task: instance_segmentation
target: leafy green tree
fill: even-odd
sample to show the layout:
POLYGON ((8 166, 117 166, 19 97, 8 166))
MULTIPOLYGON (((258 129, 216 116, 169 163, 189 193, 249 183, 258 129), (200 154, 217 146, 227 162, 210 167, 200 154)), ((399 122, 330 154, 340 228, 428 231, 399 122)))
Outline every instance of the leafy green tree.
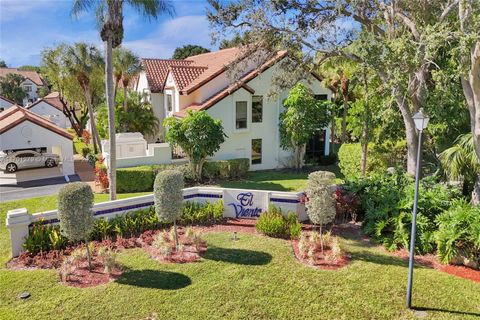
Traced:
POLYGON ((87 254, 89 267, 90 271, 92 267, 88 241, 89 236, 94 227, 94 218, 92 209, 93 203, 93 193, 90 187, 87 183, 79 182, 74 182, 66 185, 61 188, 58 195, 58 215, 60 223, 60 227, 63 234, 71 241, 86 241, 87 254))
POLYGON ((155 211, 159 219, 159 221, 169 223, 173 222, 175 235, 174 237, 176 250, 178 250, 178 238, 176 224, 176 220, 180 218, 182 214, 183 200, 184 177, 182 172, 175 170, 165 170, 158 173, 155 179, 154 186, 154 197, 155 211))
POLYGON ((210 50, 198 45, 184 45, 184 46, 176 48, 173 54, 172 59, 185 59, 191 56, 197 55, 210 52, 210 50))
POLYGON ((179 145, 188 157, 196 180, 202 180, 202 169, 207 157, 212 156, 220 149, 220 145, 225 141, 226 136, 223 130, 222 122, 217 119, 213 119, 207 112, 203 111, 194 112, 189 110, 185 118, 179 119, 172 117, 165 119, 164 126, 168 128, 165 139, 175 145, 179 145))
POLYGON ((24 65, 22 66, 21 66, 17 68, 18 70, 27 71, 34 71, 40 73, 41 73, 41 68, 38 66, 28 65, 24 65))
POLYGON ((168 0, 152 0, 148 1, 142 0, 126 0, 122 1, 110 0, 93 1, 89 0, 74 0, 72 10, 72 15, 78 15, 86 11, 94 11, 96 15, 102 41, 104 42, 105 52, 105 85, 106 103, 108 107, 109 131, 109 161, 108 166, 109 186, 110 200, 116 200, 116 160, 115 121, 114 108, 115 102, 113 80, 113 73, 112 50, 121 45, 124 36, 123 19, 123 14, 124 4, 128 4, 134 9, 142 15, 148 18, 157 18, 160 14, 165 13, 173 14, 173 8, 168 0))
POLYGON ((131 51, 131 50, 120 47, 116 47, 113 51, 113 64, 115 79, 115 96, 116 98, 117 87, 119 82, 122 81, 123 91, 123 97, 127 97, 123 101, 123 106, 125 110, 127 110, 129 101, 128 96, 128 88, 133 77, 139 73, 142 69, 140 58, 131 51))
POLYGON ((328 106, 331 104, 327 101, 319 101, 315 99, 312 91, 303 84, 299 83, 292 89, 284 102, 285 111, 280 114, 280 129, 281 145, 283 149, 294 149, 294 166, 297 170, 302 168, 307 143, 312 137, 316 131, 328 127, 328 106))
POLYGON ((238 47, 243 45, 247 45, 249 42, 249 36, 248 32, 241 34, 237 33, 230 39, 222 39, 219 46, 219 49, 225 49, 234 47, 238 47))
MULTIPOLYGON (((160 123, 153 111, 151 104, 141 97, 143 96, 133 91, 128 97, 129 103, 128 101, 129 109, 125 110, 123 101, 124 99, 123 94, 117 94, 115 113, 115 120, 116 130, 119 131, 121 127, 124 132, 139 132, 146 136, 155 136, 158 132, 160 123)), ((108 108, 104 105, 97 111, 97 118, 99 134, 102 138, 108 139, 108 108)))
POLYGON ((24 90, 21 85, 26 79, 22 76, 17 74, 9 73, 4 77, 0 78, 0 94, 4 96, 4 97, 13 101, 20 105, 23 105, 23 100, 26 96, 27 98, 27 94, 24 90))
POLYGON ((0 60, 0 68, 7 68, 8 67, 5 61, 4 60, 0 60))
POLYGON ((69 74, 75 78, 82 91, 88 110, 91 127, 92 139, 94 150, 97 154, 100 146, 100 138, 96 127, 92 99, 92 80, 95 70, 101 69, 103 65, 103 59, 98 49, 85 43, 75 43, 75 44, 66 48, 64 59, 66 70, 69 74))
POLYGON ((250 50, 269 52, 273 52, 279 48, 296 50, 300 47, 305 49, 302 54, 291 60, 296 69, 316 67, 332 57, 342 56, 356 62, 364 64, 372 69, 389 88, 398 113, 402 117, 407 145, 407 172, 414 175, 416 167, 416 156, 418 148, 418 137, 412 116, 421 108, 425 106, 428 94, 427 85, 431 70, 434 66, 433 58, 439 48, 445 41, 444 37, 459 1, 455 0, 387 1, 338 1, 334 2, 293 0, 285 1, 260 1, 238 0, 225 3, 218 0, 209 0, 211 8, 207 15, 218 38, 240 30, 249 33, 249 43, 255 44, 250 50), (360 39, 366 44, 352 50, 351 43, 360 39))

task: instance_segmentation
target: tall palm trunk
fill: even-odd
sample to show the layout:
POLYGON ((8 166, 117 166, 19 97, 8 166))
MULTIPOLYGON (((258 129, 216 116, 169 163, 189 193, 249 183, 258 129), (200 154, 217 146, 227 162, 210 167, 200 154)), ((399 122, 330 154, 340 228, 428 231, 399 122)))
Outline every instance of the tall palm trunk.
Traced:
POLYGON ((109 143, 109 149, 108 172, 109 184, 110 200, 116 200, 116 141, 115 118, 114 110, 113 81, 112 52, 112 38, 108 36, 104 43, 105 47, 105 67, 106 89, 106 99, 108 110, 109 143))

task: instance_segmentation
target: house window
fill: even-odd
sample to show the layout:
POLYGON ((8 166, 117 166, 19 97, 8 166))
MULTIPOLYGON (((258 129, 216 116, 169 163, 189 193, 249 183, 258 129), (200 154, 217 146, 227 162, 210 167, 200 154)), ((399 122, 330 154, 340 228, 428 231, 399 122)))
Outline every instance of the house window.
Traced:
POLYGON ((248 112, 247 107, 247 102, 245 101, 240 101, 236 102, 236 129, 246 129, 247 127, 247 116, 248 112))
POLYGON ((262 139, 252 139, 251 158, 251 164, 261 164, 262 162, 262 139))
POLYGON ((24 85, 23 87, 25 92, 32 92, 32 86, 30 85, 24 85))
POLYGON ((318 100, 323 101, 328 100, 328 95, 326 94, 319 94, 314 96, 316 100, 318 100))
POLYGON ((262 122, 263 114, 263 96, 253 96, 252 99, 252 123, 260 123, 262 122))
POLYGON ((171 94, 167 94, 166 97, 167 111, 171 112, 172 110, 172 96, 171 94))

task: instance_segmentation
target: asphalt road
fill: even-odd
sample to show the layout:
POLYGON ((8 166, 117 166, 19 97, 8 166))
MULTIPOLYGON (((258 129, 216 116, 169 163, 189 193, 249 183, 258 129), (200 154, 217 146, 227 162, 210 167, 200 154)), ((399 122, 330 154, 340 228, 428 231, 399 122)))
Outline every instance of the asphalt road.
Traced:
MULTIPOLYGON (((15 183, 17 184, 4 184, 0 185, 0 202, 23 199, 56 194, 57 194, 60 188, 67 183, 63 177, 54 177, 56 178, 51 178, 15 183)), ((69 176, 71 182, 76 181, 80 181, 80 179, 77 175, 69 176)))

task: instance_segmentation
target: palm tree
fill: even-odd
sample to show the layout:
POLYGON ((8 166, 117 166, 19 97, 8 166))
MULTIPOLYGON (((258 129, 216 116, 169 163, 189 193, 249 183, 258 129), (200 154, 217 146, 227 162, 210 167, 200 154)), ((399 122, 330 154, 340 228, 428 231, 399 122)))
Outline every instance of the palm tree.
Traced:
POLYGON ((162 13, 173 14, 173 8, 168 0, 161 0, 74 0, 72 10, 72 15, 77 15, 85 11, 94 10, 96 14, 100 31, 101 38, 104 43, 105 53, 106 102, 108 107, 109 135, 108 179, 109 177, 109 182, 110 200, 116 200, 116 155, 115 126, 113 80, 112 49, 117 47, 122 43, 124 30, 123 29, 123 4, 127 3, 141 14, 148 18, 156 18, 162 13))
POLYGON ((472 202, 475 204, 480 204, 480 195, 479 190, 480 186, 478 180, 480 173, 480 164, 477 159, 475 151, 473 137, 472 133, 468 133, 459 136, 456 140, 454 145, 441 153, 439 157, 445 171, 449 178, 455 180, 462 179, 464 185, 463 189, 464 193, 469 193, 473 186, 472 197, 472 202))
POLYGON ((115 97, 118 83, 122 81, 124 96, 123 105, 125 110, 129 109, 128 108, 128 87, 133 77, 139 73, 142 69, 140 58, 134 54, 131 50, 119 47, 113 51, 113 66, 115 77, 115 97))
POLYGON ((67 72, 75 78, 82 89, 88 110, 91 128, 93 146, 94 148, 94 152, 97 153, 100 145, 100 139, 95 125, 95 121, 92 103, 92 88, 91 86, 94 70, 103 66, 103 59, 98 49, 85 43, 77 43, 72 46, 67 47, 64 61, 67 72))

